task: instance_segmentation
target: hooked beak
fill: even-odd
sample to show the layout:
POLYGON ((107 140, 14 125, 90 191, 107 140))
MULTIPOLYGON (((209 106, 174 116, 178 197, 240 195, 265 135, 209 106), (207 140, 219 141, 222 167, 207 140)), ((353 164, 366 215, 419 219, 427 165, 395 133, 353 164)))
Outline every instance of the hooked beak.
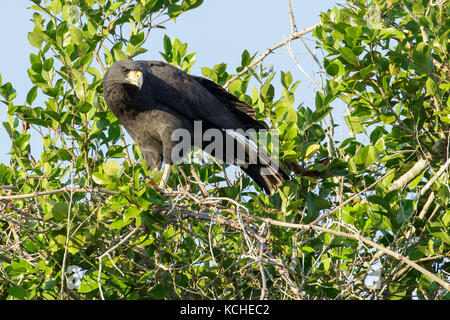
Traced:
POLYGON ((126 79, 126 81, 133 85, 137 86, 140 90, 141 89, 143 82, 143 75, 141 71, 131 71, 127 74, 126 79))

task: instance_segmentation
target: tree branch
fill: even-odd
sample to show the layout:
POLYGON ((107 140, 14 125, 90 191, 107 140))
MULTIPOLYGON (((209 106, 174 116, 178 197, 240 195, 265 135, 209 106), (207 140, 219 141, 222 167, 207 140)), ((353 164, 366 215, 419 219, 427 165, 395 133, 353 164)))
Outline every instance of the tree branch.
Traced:
POLYGON ((298 32, 294 32, 289 38, 282 41, 269 48, 260 56, 249 65, 247 66, 240 72, 227 81, 223 87, 227 88, 231 83, 250 71, 252 69, 258 64, 264 60, 267 56, 277 49, 285 45, 291 41, 299 38, 313 31, 317 26, 321 25, 321 22, 315 25, 298 32))
POLYGON ((291 0, 287 0, 288 7, 290 20, 291 28, 291 30, 292 34, 296 32, 297 32, 297 26, 296 26, 294 17, 291 2, 291 0))
POLYGON ((119 193, 119 191, 116 191, 99 188, 88 189, 80 188, 75 188, 66 187, 62 188, 53 190, 23 194, 4 196, 0 196, 0 201, 5 200, 15 200, 31 198, 61 193, 102 193, 112 195, 119 193))
MULTIPOLYGON (((450 284, 416 263, 398 253, 379 244, 357 233, 349 233, 315 225, 314 222, 309 224, 299 224, 280 221, 269 218, 259 217, 248 213, 238 212, 241 216, 251 220, 269 224, 270 225, 293 229, 298 229, 306 231, 314 230, 356 240, 366 244, 404 263, 420 272, 442 286, 445 289, 450 291, 450 284)), ((195 212, 190 210, 182 209, 181 210, 177 210, 183 214, 183 219, 190 217, 212 221, 218 224, 230 227, 237 230, 245 231, 245 233, 256 240, 261 243, 265 243, 265 239, 260 236, 256 231, 248 226, 244 226, 237 221, 218 214, 211 215, 211 214, 204 212, 195 212)), ((221 207, 220 203, 216 203, 208 202, 215 207, 221 207)), ((345 205, 345 202, 339 206, 345 205)), ((370 185, 367 189, 374 185, 370 185)), ((218 197, 215 201, 219 201, 218 197)), ((212 197, 208 200, 211 201, 212 197)), ((337 211, 335 209, 331 211, 337 211)))
POLYGON ((420 196, 423 196, 434 183, 448 168, 450 165, 450 157, 445 163, 445 164, 441 166, 441 167, 438 171, 427 183, 420 191, 420 196))
POLYGON ((393 183, 388 187, 388 190, 391 191, 395 190, 402 189, 410 182, 420 174, 421 174, 424 169, 428 166, 428 161, 425 159, 420 159, 415 163, 413 167, 409 170, 393 183))

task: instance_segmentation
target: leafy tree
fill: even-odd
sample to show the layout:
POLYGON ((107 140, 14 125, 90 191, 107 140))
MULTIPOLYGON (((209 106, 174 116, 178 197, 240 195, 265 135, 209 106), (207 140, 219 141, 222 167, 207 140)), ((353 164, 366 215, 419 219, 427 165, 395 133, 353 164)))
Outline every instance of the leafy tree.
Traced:
MULTIPOLYGON (((137 147, 128 144, 116 118, 108 110, 102 96, 102 79, 106 68, 116 61, 145 54, 144 44, 153 28, 165 28, 163 23, 201 5, 202 0, 54 0, 50 1, 32 0, 34 28, 27 36, 35 50, 27 71, 32 83, 24 105, 16 104, 13 85, 0 79, 2 101, 8 109, 8 121, 3 123, 12 142, 10 164, 0 164, 0 297, 10 299, 351 299, 445 299, 449 297, 449 156, 449 10, 448 1, 373 1, 355 0, 321 14, 321 24, 298 32, 291 9, 292 35, 258 57, 243 50, 241 65, 233 73, 224 62, 201 71, 205 75, 256 109, 258 118, 264 119, 279 131, 282 160, 296 161, 305 167, 273 196, 265 195, 249 178, 224 164, 181 164, 173 168, 168 191, 156 188, 160 172, 149 172, 137 147), (323 80, 316 82, 315 106, 307 107, 294 99, 299 84, 289 71, 280 72, 282 93, 275 93, 275 73, 263 65, 270 53, 312 31, 325 57, 315 57, 323 80), (335 122, 333 112, 335 101, 344 101, 348 114, 342 122, 335 122), (31 134, 40 135, 44 151, 38 156, 32 153, 31 134), (350 134, 344 141, 337 141, 333 130, 339 125, 348 127, 350 134), (37 95, 45 96, 45 105, 36 104, 37 95), (260 83, 249 89, 252 78, 260 83)), ((196 57, 181 40, 164 37, 161 57, 189 73, 196 57)))

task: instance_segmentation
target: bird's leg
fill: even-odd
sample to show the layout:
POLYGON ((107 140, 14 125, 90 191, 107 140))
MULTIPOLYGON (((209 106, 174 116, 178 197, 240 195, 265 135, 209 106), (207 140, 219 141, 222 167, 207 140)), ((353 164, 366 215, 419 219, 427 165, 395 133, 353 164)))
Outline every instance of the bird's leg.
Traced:
POLYGON ((161 179, 159 186, 161 189, 165 189, 166 187, 167 182, 170 176, 170 174, 172 166, 171 164, 164 164, 164 168, 161 179))

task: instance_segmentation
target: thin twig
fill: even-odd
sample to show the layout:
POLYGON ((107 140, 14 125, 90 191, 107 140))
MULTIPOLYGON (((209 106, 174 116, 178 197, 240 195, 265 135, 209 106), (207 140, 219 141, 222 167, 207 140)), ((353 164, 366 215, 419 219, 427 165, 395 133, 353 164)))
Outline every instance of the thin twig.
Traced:
POLYGON ((204 184, 198 176, 196 172, 194 167, 191 164, 190 169, 191 173, 194 178, 196 181, 202 193, 205 198, 209 197, 209 195, 206 189, 205 188, 204 184))
MULTIPOLYGON (((64 250, 63 260, 61 270, 61 281, 60 298, 62 299, 65 297, 63 296, 64 290, 64 282, 65 278, 67 257, 69 245, 70 238, 71 222, 71 214, 73 202, 73 196, 74 192, 70 190, 70 198, 68 210, 67 215, 67 223, 66 238, 64 250)), ((73 184, 73 162, 72 160, 70 167, 70 174, 71 184, 73 184)))
POLYGON ((22 199, 33 198, 41 196, 51 195, 61 193, 102 193, 110 195, 114 195, 120 192, 118 191, 108 190, 100 188, 87 189, 81 188, 75 188, 66 187, 58 189, 24 194, 13 195, 5 196, 0 196, 0 201, 5 200, 17 200, 22 199))
POLYGON ((285 45, 292 40, 297 39, 303 36, 308 33, 312 32, 317 26, 321 25, 321 22, 315 25, 307 28, 301 31, 296 32, 292 34, 289 38, 282 41, 276 44, 269 48, 267 48, 265 52, 250 64, 247 66, 240 72, 227 81, 223 87, 227 88, 231 83, 250 71, 252 69, 258 64, 264 60, 267 56, 277 49, 285 45))
POLYGON ((441 166, 441 167, 438 171, 427 183, 420 191, 420 196, 423 196, 434 183, 449 167, 450 165, 450 157, 445 163, 445 164, 441 166))
POLYGON ((109 256, 109 253, 116 249, 117 248, 125 242, 134 234, 139 230, 140 230, 140 227, 137 227, 127 233, 121 240, 98 257, 99 265, 99 269, 98 273, 97 282, 100 294, 102 300, 105 300, 103 293, 103 291, 101 285, 102 264, 102 259, 107 256, 109 256))
POLYGON ((441 279, 429 271, 407 258, 371 240, 364 237, 359 234, 352 234, 310 224, 305 225, 303 224, 299 224, 291 223, 275 220, 268 218, 264 218, 247 214, 241 212, 241 214, 254 219, 265 222, 269 224, 288 228, 306 230, 306 231, 311 230, 319 231, 357 240, 369 245, 387 254, 404 263, 417 270, 439 284, 447 290, 450 291, 450 283, 446 282, 445 280, 441 279))
MULTIPOLYGON (((114 24, 119 17, 121 17, 124 12, 128 9, 131 4, 132 0, 129 0, 126 4, 117 14, 110 22, 106 31, 107 31, 108 34, 113 28, 114 24)), ((95 49, 93 53, 95 58, 97 61, 101 69, 103 74, 107 71, 103 64, 98 54, 106 38, 106 37, 101 40, 100 41, 98 46, 97 49, 95 49)))
MULTIPOLYGON (((345 201, 343 202, 338 206, 326 213, 322 215, 316 219, 312 222, 310 223, 313 225, 317 224, 335 212, 341 209, 346 205, 361 195, 374 187, 381 181, 390 174, 392 172, 388 172, 373 183, 359 192, 359 193, 355 194, 351 197, 345 201)), ((306 233, 307 230, 303 230, 299 232, 299 236, 305 233, 306 233)))
POLYGON ((290 20, 291 28, 291 33, 293 34, 298 31, 296 26, 294 17, 291 2, 291 0, 287 0, 288 7, 290 20))
POLYGON ((262 287, 261 289, 260 300, 264 300, 266 295, 267 289, 267 284, 264 267, 262 257, 263 257, 264 249, 263 245, 261 245, 260 250, 259 269, 261 275, 262 287))
POLYGON ((321 85, 312 78, 303 68, 297 60, 291 48, 290 42, 286 44, 286 45, 289 54, 299 70, 320 90, 323 94, 324 91, 321 85))

